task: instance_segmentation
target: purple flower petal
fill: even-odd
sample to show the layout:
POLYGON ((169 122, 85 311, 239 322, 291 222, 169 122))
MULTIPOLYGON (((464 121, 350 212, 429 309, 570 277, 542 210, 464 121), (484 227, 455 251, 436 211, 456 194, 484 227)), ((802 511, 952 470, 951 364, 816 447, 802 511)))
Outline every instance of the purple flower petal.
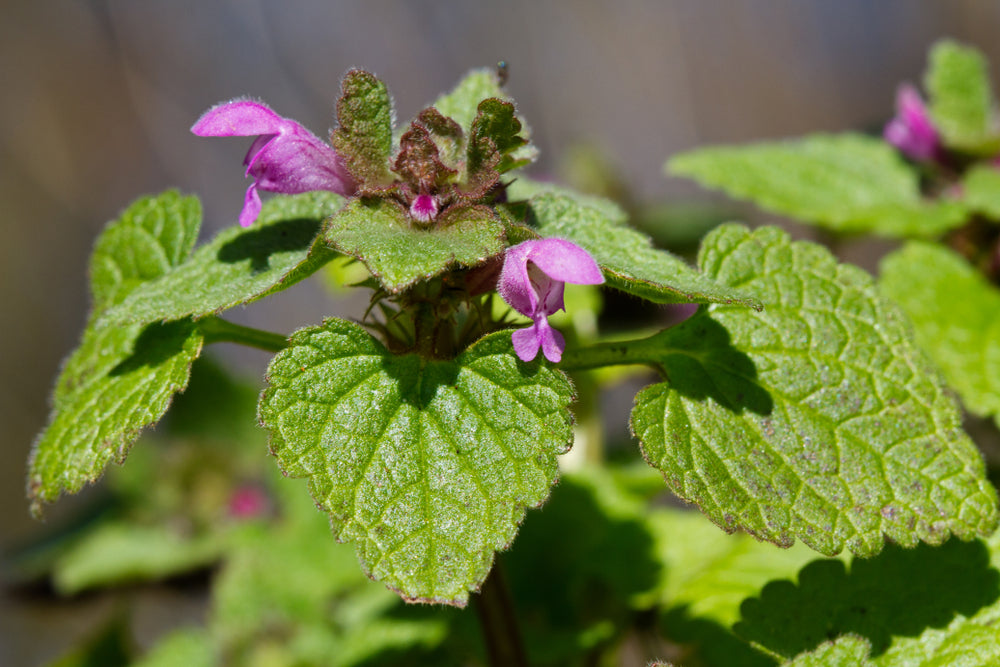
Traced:
POLYGON ((915 88, 909 85, 902 85, 898 91, 896 101, 896 115, 887 125, 883 133, 884 139, 914 161, 932 161, 938 159, 941 154, 940 138, 923 101, 915 88))
POLYGON ((192 132, 200 136, 256 136, 245 157, 246 175, 254 178, 256 182, 248 189, 239 224, 249 226, 258 217, 261 207, 258 190, 287 194, 296 194, 320 190, 330 191, 346 196, 354 193, 356 185, 339 154, 329 145, 318 138, 298 123, 280 116, 262 103, 246 100, 236 100, 215 106, 204 114, 192 128, 192 132))
POLYGON ((560 360, 565 344, 563 336, 549 325, 546 317, 564 308, 563 296, 565 283, 582 284, 599 284, 604 281, 599 266, 585 250, 570 242, 560 239, 541 239, 524 242, 507 250, 497 289, 503 299, 513 308, 534 320, 529 327, 513 332, 512 339, 516 354, 522 361, 529 361, 535 357, 540 347, 549 361, 556 362, 560 360))

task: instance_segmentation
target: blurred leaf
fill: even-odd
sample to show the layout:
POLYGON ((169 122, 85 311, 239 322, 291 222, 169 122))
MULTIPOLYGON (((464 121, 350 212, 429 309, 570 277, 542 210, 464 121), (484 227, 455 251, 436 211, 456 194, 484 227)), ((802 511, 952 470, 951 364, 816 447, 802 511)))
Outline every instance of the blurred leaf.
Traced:
POLYGON ((592 468, 565 474, 541 512, 532 514, 521 529, 517 542, 503 559, 517 614, 533 664, 571 665, 583 655, 605 644, 631 622, 633 610, 646 606, 659 581, 660 564, 655 558, 653 535, 645 519, 648 508, 641 500, 623 490, 606 470, 592 468), (555 553, 571 555, 567 558, 554 557, 555 553))
POLYGON ((393 356, 358 325, 330 318, 323 326, 299 330, 268 368, 268 383, 259 405, 260 422, 271 431, 271 449, 286 475, 310 478, 310 489, 319 506, 330 514, 335 535, 341 540, 356 542, 364 569, 408 599, 464 605, 470 592, 486 578, 496 550, 509 546, 526 509, 544 501, 557 475, 556 455, 567 451, 572 437, 567 409, 573 393, 564 375, 538 362, 524 365, 514 357, 509 333, 501 332, 481 339, 453 361, 426 360, 416 355, 393 356))
POLYGON ((987 216, 994 220, 1000 220, 1000 171, 994 164, 973 166, 964 176, 961 186, 965 203, 971 209, 987 216))
POLYGON ((653 248, 649 238, 625 225, 625 213, 608 201, 594 203, 595 198, 543 192, 530 199, 529 221, 543 237, 556 237, 570 240, 588 251, 601 267, 609 285, 626 292, 659 303, 735 303, 747 307, 761 307, 756 295, 719 283, 690 267, 681 259, 664 251, 653 248))
POLYGON ((743 226, 726 225, 709 235, 703 245, 698 264, 710 278, 759 293, 767 307, 763 312, 716 304, 642 343, 650 359, 661 367, 665 382, 645 388, 637 397, 631 423, 649 463, 662 471, 669 487, 682 498, 695 503, 726 531, 741 530, 786 547, 796 539, 829 556, 847 548, 860 556, 879 553, 886 537, 907 547, 922 541, 938 545, 954 534, 966 539, 992 533, 998 521, 996 492, 986 479, 982 457, 961 429, 961 415, 893 306, 878 296, 867 273, 853 266, 839 264, 824 248, 807 242, 791 242, 787 234, 773 227, 751 232, 743 226))
POLYGON ((446 209, 431 228, 411 227, 409 215, 392 200, 354 200, 327 222, 325 237, 328 243, 345 253, 362 261, 388 292, 397 293, 421 280, 425 280, 456 266, 473 266, 502 251, 505 242, 503 226, 492 212, 485 206, 462 207, 456 206, 446 209))
POLYGON ((254 301, 294 285, 319 269, 337 255, 321 242, 315 242, 323 219, 335 213, 345 201, 337 194, 326 192, 313 192, 294 196, 275 196, 266 202, 256 223, 250 228, 235 227, 224 230, 211 241, 198 248, 190 259, 158 279, 144 283, 102 318, 102 326, 135 322, 145 323, 191 316, 199 318, 254 301))
POLYGON ((1000 149, 1000 141, 994 116, 994 102, 990 82, 987 62, 979 51, 952 41, 945 40, 937 43, 931 50, 925 84, 930 96, 930 111, 936 127, 940 130, 946 146, 982 155, 993 155, 1000 149))
POLYGON ((211 638, 205 630, 198 628, 186 628, 179 630, 175 630, 159 640, 155 646, 142 658, 136 662, 132 663, 132 667, 212 667, 219 664, 211 638))
POLYGON ((839 232, 868 232, 891 237, 931 237, 960 226, 966 219, 966 210, 958 202, 922 200, 917 172, 905 163, 894 148, 878 139, 854 134, 814 135, 801 139, 734 147, 715 147, 700 149, 673 157, 666 165, 669 173, 692 178, 704 186, 720 189, 733 197, 750 200, 764 209, 839 232))
POLYGON ((901 306, 913 323, 916 340, 936 363, 951 386, 955 388, 969 411, 980 416, 1000 416, 1000 292, 958 254, 942 246, 927 243, 911 242, 882 260, 880 289, 901 306))
POLYGON ((132 643, 123 615, 116 614, 111 621, 104 624, 95 635, 84 640, 83 644, 67 653, 48 665, 48 667, 126 667, 131 664, 132 643))
POLYGON ((185 537, 166 525, 144 526, 132 522, 113 521, 102 523, 90 532, 66 554, 56 562, 53 575, 55 588, 62 594, 71 595, 87 589, 132 582, 157 580, 185 573, 207 566, 219 558, 225 544, 225 534, 221 532, 197 537, 185 537))

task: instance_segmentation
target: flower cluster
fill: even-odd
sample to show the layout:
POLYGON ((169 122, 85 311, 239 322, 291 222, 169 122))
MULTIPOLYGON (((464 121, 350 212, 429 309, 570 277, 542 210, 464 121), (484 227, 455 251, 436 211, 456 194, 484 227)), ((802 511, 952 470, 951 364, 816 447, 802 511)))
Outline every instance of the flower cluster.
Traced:
MULTIPOLYGON (((238 99, 211 107, 194 125, 191 132, 199 136, 255 136, 244 160, 246 174, 255 180, 248 188, 238 222, 247 227, 257 219, 262 207, 258 190, 287 194, 324 190, 347 196, 363 194, 342 156, 330 145, 322 141, 297 122, 280 116, 263 103, 245 99, 238 99)), ((549 238, 527 241, 506 250, 496 290, 511 307, 532 320, 532 325, 512 333, 514 350, 522 361, 534 360, 540 349, 550 362, 560 362, 565 345, 564 337, 551 327, 547 318, 563 308, 564 283, 593 285, 604 282, 600 268, 587 251, 567 240, 549 238)), ((403 147, 397 160, 397 171, 408 176, 416 173, 420 178, 410 178, 421 186, 410 198, 409 214, 418 224, 433 221, 439 212, 439 200, 430 194, 437 178, 455 172, 441 163, 426 131, 416 126, 403 136, 403 147), (428 155, 428 169, 418 158, 428 155)), ((412 189, 405 182, 399 187, 408 192, 412 189)))
POLYGON ((940 160, 942 156, 942 148, 940 136, 932 121, 929 113, 917 90, 909 84, 899 87, 896 100, 896 115, 886 126, 883 133, 884 139, 912 160, 919 162, 928 162, 940 160))

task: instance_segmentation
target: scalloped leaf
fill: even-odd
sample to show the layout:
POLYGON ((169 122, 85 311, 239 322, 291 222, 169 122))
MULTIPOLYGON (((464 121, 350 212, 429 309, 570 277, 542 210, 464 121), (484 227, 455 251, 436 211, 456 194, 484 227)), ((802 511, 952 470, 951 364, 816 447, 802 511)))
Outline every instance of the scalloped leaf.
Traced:
POLYGON ((290 287, 309 276, 338 254, 317 240, 323 220, 341 208, 345 199, 331 192, 313 192, 294 196, 276 196, 266 202, 255 225, 249 228, 234 227, 222 231, 211 241, 199 247, 189 259, 157 279, 140 284, 117 306, 104 315, 101 324, 146 323, 192 316, 198 318, 218 313, 238 305, 247 304, 290 287))
POLYGON ((647 461, 662 472, 672 491, 696 505, 726 531, 742 530, 779 545, 790 546, 797 538, 821 553, 832 555, 846 547, 855 554, 870 555, 880 552, 886 537, 908 547, 922 541, 938 545, 953 534, 966 539, 991 533, 997 525, 997 495, 986 479, 983 459, 961 428, 961 414, 912 338, 907 324, 895 307, 878 296, 867 273, 853 266, 839 265, 825 249, 807 242, 793 242, 777 227, 754 231, 728 224, 707 236, 698 259, 704 273, 724 284, 756 291, 768 306, 762 313, 716 303, 690 319, 645 341, 648 359, 662 369, 666 381, 646 388, 637 396, 631 422, 647 461))
POLYGON ((49 423, 35 441, 29 464, 28 489, 36 514, 42 502, 52 502, 63 492, 75 492, 99 477, 109 461, 123 462, 129 448, 142 430, 160 419, 175 394, 187 385, 191 363, 199 356, 204 337, 189 319, 149 325, 107 326, 99 323, 102 311, 125 300, 149 281, 166 274, 187 257, 200 225, 200 206, 196 199, 171 191, 157 197, 145 197, 129 207, 119 219, 110 223, 97 241, 91 260, 91 289, 94 305, 79 346, 68 358, 57 381, 49 423))
POLYGON ((408 215, 396 202, 380 199, 353 200, 344 209, 328 220, 325 232, 326 241, 335 248, 360 260, 388 292, 397 293, 419 281, 430 278, 456 266, 474 266, 501 252, 505 245, 504 226, 489 209, 483 206, 453 206, 444 211, 430 228, 412 226, 408 215))
POLYGON ((337 103, 338 128, 333 132, 331 140, 338 153, 343 157, 350 172, 361 183, 370 187, 376 187, 393 182, 389 169, 389 161, 393 146, 392 124, 393 120, 392 102, 385 84, 371 73, 363 70, 353 69, 346 73, 341 83, 341 95, 337 103))
POLYGON ((487 576, 496 550, 508 547, 526 510, 543 502, 558 474, 556 456, 568 450, 572 438, 569 405, 573 390, 563 374, 538 362, 525 365, 514 356, 508 331, 486 336, 453 361, 425 360, 416 355, 394 356, 356 324, 330 319, 322 325, 294 333, 288 348, 273 358, 259 408, 260 422, 271 431, 271 449, 286 475, 308 478, 316 504, 329 515, 338 540, 355 542, 365 570, 407 599, 461 605, 487 576))
POLYGON ((879 139, 849 133, 838 135, 814 135, 799 139, 732 147, 711 147, 677 155, 668 161, 666 168, 670 174, 690 177, 704 186, 719 189, 736 198, 749 200, 764 209, 839 232, 869 232, 889 237, 934 236, 961 225, 967 213, 959 202, 923 200, 919 188, 918 173, 901 158, 897 151, 879 139))
POLYGON ((882 260, 879 286, 882 291, 900 305, 913 323, 916 339, 940 369, 946 380, 958 393, 968 411, 981 416, 1000 416, 1000 291, 992 285, 961 256, 948 248, 928 243, 911 242, 882 260))
POLYGON ((930 97, 930 112, 937 128, 943 136, 944 142, 949 147, 982 155, 993 155, 1000 149, 1000 137, 997 133, 993 95, 990 82, 987 62, 979 50, 946 40, 936 43, 930 53, 925 83, 930 97))
MULTIPOLYGON (((479 106, 484 100, 495 98, 504 102, 513 102, 512 98, 505 93, 497 77, 495 70, 488 68, 470 70, 466 75, 449 93, 439 96, 432 106, 445 116, 454 120, 467 136, 472 135, 473 123, 479 112, 479 106)), ((530 143, 530 129, 521 116, 517 115, 514 120, 520 124, 520 135, 527 143, 512 148, 511 152, 507 155, 505 164, 511 169, 534 161, 537 157, 538 152, 536 147, 530 143)))
POLYGON ((657 303, 731 303, 759 309, 762 305, 753 293, 722 284, 690 267, 681 259, 665 251, 654 248, 649 237, 626 226, 626 214, 610 201, 584 196, 574 196, 562 189, 542 191, 529 199, 528 221, 541 236, 567 239, 586 249, 599 264, 610 286, 657 303))

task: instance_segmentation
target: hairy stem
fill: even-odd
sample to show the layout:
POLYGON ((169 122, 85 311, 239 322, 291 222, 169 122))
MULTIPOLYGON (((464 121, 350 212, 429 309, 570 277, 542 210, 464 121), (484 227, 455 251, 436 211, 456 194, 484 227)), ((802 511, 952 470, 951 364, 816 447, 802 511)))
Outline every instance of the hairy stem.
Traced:
POLYGON ((656 340, 664 332, 660 332, 644 339, 602 343, 587 347, 569 350, 565 352, 559 364, 560 369, 566 371, 586 370, 608 366, 643 364, 658 367, 658 360, 663 354, 663 345, 656 340))
POLYGON ((473 599, 486 645, 489 664, 493 667, 527 667, 528 663, 509 592, 500 562, 496 560, 492 571, 482 586, 479 594, 473 599))
POLYGON ((287 336, 233 323, 215 316, 199 319, 198 324, 205 336, 206 344, 221 342, 231 342, 272 352, 278 352, 286 348, 288 344, 287 336))

